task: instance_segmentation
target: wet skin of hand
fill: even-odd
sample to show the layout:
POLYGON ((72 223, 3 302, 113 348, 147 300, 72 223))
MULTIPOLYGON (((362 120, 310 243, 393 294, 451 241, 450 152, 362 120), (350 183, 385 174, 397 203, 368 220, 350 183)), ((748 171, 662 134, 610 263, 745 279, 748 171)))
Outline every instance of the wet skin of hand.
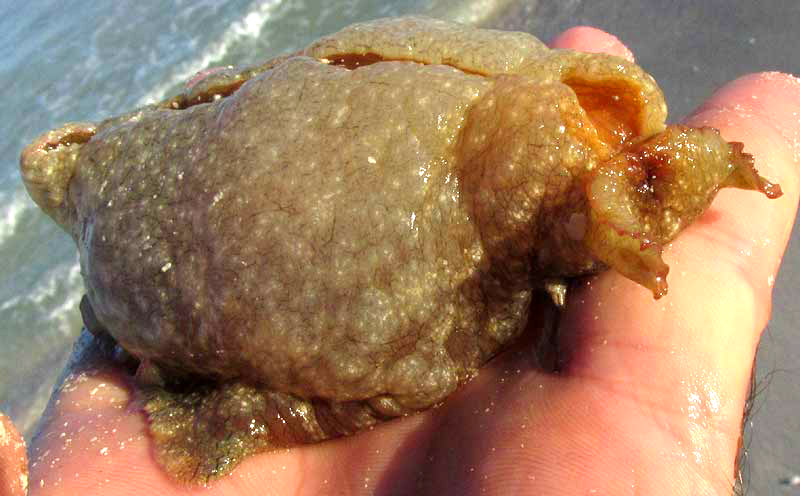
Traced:
MULTIPOLYGON (((143 415, 130 401, 130 378, 97 356, 68 379, 48 411, 43 428, 31 448, 31 494, 492 494, 652 494, 729 494, 735 478, 734 466, 755 347, 769 316, 771 289, 792 226, 798 199, 798 157, 800 153, 800 81, 780 73, 746 76, 722 88, 688 120, 690 125, 718 127, 727 140, 743 141, 764 175, 781 184, 785 196, 770 203, 753 191, 722 190, 709 211, 664 251, 665 260, 677 270, 670 274, 672 290, 667 298, 655 302, 650 293, 610 271, 593 278, 572 293, 559 330, 561 371, 558 375, 542 372, 524 343, 493 361, 439 408, 388 423, 349 438, 254 456, 244 461, 232 474, 203 489, 174 484, 154 461, 143 415)), ((632 56, 613 36, 590 28, 575 28, 557 37, 553 46, 632 56)))

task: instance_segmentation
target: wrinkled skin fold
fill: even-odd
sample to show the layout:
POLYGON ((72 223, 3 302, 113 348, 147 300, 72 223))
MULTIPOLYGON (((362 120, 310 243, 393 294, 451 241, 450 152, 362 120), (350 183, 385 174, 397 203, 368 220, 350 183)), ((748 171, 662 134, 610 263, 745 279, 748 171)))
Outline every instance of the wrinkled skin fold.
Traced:
POLYGON ((561 287, 561 281, 611 267, 661 297, 665 294, 668 268, 660 256, 662 248, 705 210, 721 187, 751 188, 775 199, 781 189, 759 176, 740 143, 726 143, 715 130, 665 126, 666 104, 654 80, 636 65, 611 56, 549 49, 529 34, 484 30, 422 18, 399 18, 354 25, 315 42, 299 53, 275 58, 259 66, 208 72, 174 98, 98 123, 71 123, 41 136, 23 151, 20 170, 32 199, 77 241, 87 293, 81 308, 87 328, 99 336, 109 335, 139 363, 136 375, 159 461, 177 480, 203 482, 228 472, 244 457, 255 452, 351 434, 375 423, 433 406, 443 400, 525 329, 533 292, 561 287))

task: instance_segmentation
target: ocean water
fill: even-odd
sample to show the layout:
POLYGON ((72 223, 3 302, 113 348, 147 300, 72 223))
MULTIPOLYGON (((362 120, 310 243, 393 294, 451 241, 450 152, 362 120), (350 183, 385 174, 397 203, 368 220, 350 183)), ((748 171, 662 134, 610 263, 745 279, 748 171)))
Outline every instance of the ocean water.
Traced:
POLYGON ((24 190, 18 172, 18 156, 23 147, 40 134, 69 121, 95 121, 174 94, 190 76, 207 67, 253 63, 306 45, 309 41, 356 21, 391 15, 419 13, 471 23, 481 23, 510 2, 501 0, 450 1, 404 0, 389 3, 378 0, 349 0, 335 3, 321 0, 193 0, 96 2, 53 0, 18 2, 0 0, 0 46, 5 47, 0 63, 3 111, 0 115, 0 265, 0 407, 29 436, 81 327, 78 306, 83 290, 75 247, 71 239, 37 209, 24 190))

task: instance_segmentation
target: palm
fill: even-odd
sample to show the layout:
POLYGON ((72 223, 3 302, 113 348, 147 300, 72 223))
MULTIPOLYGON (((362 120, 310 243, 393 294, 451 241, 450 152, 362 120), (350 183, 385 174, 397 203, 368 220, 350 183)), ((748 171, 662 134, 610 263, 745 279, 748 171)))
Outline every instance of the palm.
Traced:
MULTIPOLYGON (((798 85, 786 77, 755 77, 731 84, 713 99, 711 107, 692 118, 692 124, 717 126, 728 139, 744 141, 764 175, 780 182, 786 195, 773 203, 751 192, 723 191, 708 213, 664 253, 672 268, 670 296, 655 303, 648 292, 610 272, 573 291, 560 327, 560 349, 567 351, 558 375, 539 369, 528 346, 523 344, 499 357, 438 409, 401 419, 346 439, 255 456, 242 463, 233 474, 211 485, 203 494, 530 494, 728 493, 734 479, 734 462, 755 346, 769 315, 770 276, 775 273, 791 228, 797 200, 797 172, 789 147, 774 146, 773 129, 752 125, 732 111, 738 98, 752 105, 751 94, 773 94, 773 100, 759 99, 762 105, 772 105, 794 125, 791 132, 800 133, 789 116, 796 107, 798 85)), ((130 406, 127 379, 102 365, 79 379, 68 380, 32 450, 31 494, 196 494, 198 489, 172 483, 152 459, 144 418, 130 406)), ((581 49, 599 46, 623 56, 626 49, 601 32, 577 29, 557 39, 556 45, 581 49)))

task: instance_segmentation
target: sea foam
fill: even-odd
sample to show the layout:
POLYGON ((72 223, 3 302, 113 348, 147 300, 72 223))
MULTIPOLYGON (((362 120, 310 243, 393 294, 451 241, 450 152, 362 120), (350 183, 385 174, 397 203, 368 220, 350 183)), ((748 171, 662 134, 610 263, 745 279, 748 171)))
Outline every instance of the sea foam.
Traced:
POLYGON ((0 245, 3 245, 18 229, 20 220, 28 209, 32 207, 32 203, 27 199, 24 191, 21 188, 10 193, 6 192, 0 194, 0 225, 0 245))
POLYGON ((275 10, 280 4, 282 0, 270 0, 257 4, 244 14, 242 18, 234 22, 222 33, 218 39, 201 52, 200 56, 179 65, 173 74, 142 97, 138 102, 139 106, 155 103, 164 99, 168 91, 177 85, 184 83, 200 71, 209 67, 212 63, 223 59, 232 45, 246 38, 257 38, 263 27, 271 18, 275 10))

